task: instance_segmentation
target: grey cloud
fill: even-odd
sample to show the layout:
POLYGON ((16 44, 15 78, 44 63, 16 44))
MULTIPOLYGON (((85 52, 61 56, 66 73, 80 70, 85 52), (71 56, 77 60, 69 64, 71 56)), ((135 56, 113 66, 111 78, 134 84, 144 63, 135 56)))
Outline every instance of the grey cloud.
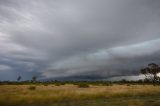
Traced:
POLYGON ((155 62, 159 63, 159 49, 157 45, 159 44, 160 32, 160 2, 157 0, 141 0, 137 1, 133 0, 87 0, 83 1, 79 0, 38 0, 40 1, 34 0, 0 0, 0 46, 2 49, 0 53, 1 58, 0 63, 12 66, 13 73, 17 73, 14 76, 19 73, 25 73, 32 74, 37 74, 45 77, 71 77, 79 75, 82 76, 96 76, 101 78, 103 77, 107 77, 123 75, 138 75, 138 69, 142 67, 149 62, 155 62))
POLYGON ((112 48, 105 50, 101 50, 97 52, 89 54, 78 56, 73 57, 66 60, 61 61, 52 66, 51 68, 43 72, 44 75, 49 77, 58 76, 60 77, 63 76, 87 75, 91 75, 90 76, 95 75, 103 77, 115 76, 134 75, 138 75, 139 73, 139 69, 143 67, 150 62, 154 62, 159 63, 159 54, 158 54, 160 50, 158 45, 160 44, 160 40, 159 39, 157 40, 153 40, 137 44, 124 46, 120 47, 112 48))

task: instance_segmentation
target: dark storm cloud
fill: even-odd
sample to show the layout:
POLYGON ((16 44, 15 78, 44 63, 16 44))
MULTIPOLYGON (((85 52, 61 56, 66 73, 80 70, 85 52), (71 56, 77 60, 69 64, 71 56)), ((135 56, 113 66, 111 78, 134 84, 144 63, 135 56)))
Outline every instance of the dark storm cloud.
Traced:
POLYGON ((23 75, 27 78, 31 77, 34 73, 45 78, 55 78, 59 77, 68 78, 80 77, 85 78, 89 78, 93 77, 93 79, 104 78, 115 76, 138 75, 139 68, 143 67, 150 62, 160 63, 159 58, 160 49, 158 45, 160 44, 160 4, 159 0, 84 0, 86 1, 78 0, 29 0, 0 0, 0 45, 1 49, 0 56, 1 57, 0 64, 1 76, 5 75, 7 79, 12 79, 19 74, 23 75))

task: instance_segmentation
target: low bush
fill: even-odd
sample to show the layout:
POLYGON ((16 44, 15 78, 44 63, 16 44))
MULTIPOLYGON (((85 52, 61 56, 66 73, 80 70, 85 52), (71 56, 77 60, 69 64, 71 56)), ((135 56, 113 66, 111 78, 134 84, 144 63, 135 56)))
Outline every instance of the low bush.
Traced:
POLYGON ((30 90, 36 90, 36 86, 31 86, 27 88, 30 90))
POLYGON ((130 86, 130 84, 127 84, 127 86, 130 86))
POLYGON ((89 88, 90 87, 89 84, 83 83, 79 83, 78 86, 80 88, 89 88))
POLYGON ((45 83, 42 85, 47 86, 49 85, 45 83))
POLYGON ((61 86, 61 83, 55 83, 56 86, 61 86))
POLYGON ((104 83, 101 85, 106 86, 112 86, 114 84, 110 83, 104 83))

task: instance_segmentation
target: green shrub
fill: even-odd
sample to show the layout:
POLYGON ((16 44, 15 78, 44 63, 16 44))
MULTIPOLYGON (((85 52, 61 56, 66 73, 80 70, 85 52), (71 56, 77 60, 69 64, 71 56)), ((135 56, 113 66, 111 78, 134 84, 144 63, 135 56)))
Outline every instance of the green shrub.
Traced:
POLYGON ((91 87, 87 84, 85 83, 82 83, 78 84, 78 87, 81 88, 87 88, 91 87))
POLYGON ((55 83, 56 86, 61 86, 61 83, 55 83))
POLYGON ((36 86, 31 86, 27 89, 32 90, 36 90, 36 86))
POLYGON ((45 84, 42 85, 47 86, 49 85, 45 83, 45 84))
POLYGON ((130 86, 130 84, 127 84, 127 86, 130 86))
POLYGON ((106 86, 112 86, 114 84, 110 83, 104 83, 101 85, 106 86))

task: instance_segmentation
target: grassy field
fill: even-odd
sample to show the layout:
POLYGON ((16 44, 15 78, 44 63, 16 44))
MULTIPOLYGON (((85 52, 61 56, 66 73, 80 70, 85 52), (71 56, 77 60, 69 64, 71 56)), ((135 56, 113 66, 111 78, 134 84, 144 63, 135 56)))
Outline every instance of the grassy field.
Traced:
POLYGON ((88 88, 80 88, 75 85, 64 85, 60 86, 50 85, 0 85, 0 106, 160 106, 160 86, 144 85, 129 85, 131 86, 123 85, 103 86, 91 86, 88 88))

